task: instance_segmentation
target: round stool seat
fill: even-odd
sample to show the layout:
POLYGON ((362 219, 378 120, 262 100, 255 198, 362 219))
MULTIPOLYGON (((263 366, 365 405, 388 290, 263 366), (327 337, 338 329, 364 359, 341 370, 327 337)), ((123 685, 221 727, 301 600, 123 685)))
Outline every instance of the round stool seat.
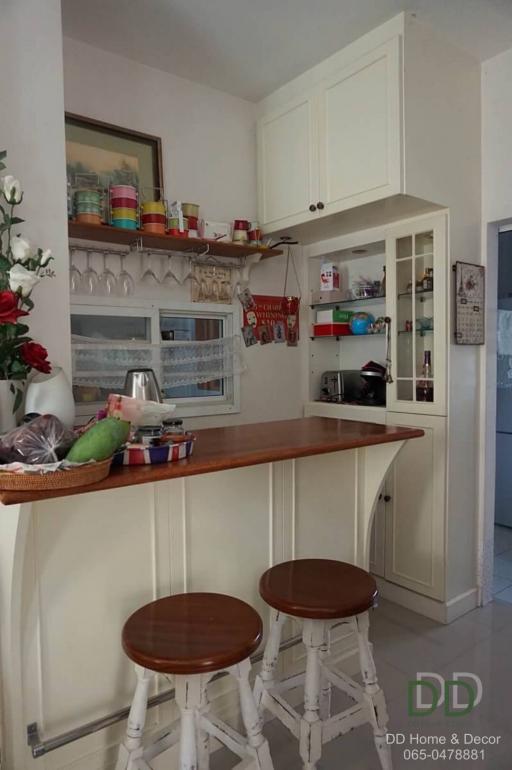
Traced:
POLYGON ((349 617, 365 612, 373 606, 377 595, 377 585, 372 576, 362 569, 350 564, 339 561, 323 559, 299 559, 278 564, 267 570, 261 577, 259 586, 260 594, 267 604, 281 612, 293 616, 312 619, 333 619, 349 617))
POLYGON ((122 642, 124 650, 130 659, 141 666, 154 671, 172 674, 190 674, 210 672, 226 668, 247 658, 258 648, 262 635, 262 622, 257 612, 249 604, 230 596, 212 593, 188 593, 166 597, 152 602, 135 611, 125 623, 122 634, 122 642))

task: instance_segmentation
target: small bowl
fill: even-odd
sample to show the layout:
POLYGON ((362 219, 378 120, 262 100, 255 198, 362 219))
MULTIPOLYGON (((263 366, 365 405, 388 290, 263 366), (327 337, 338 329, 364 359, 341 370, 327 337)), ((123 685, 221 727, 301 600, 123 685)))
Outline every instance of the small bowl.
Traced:
POLYGON ((181 206, 184 217, 185 216, 199 217, 199 204, 191 203, 187 203, 183 202, 181 206))
MULTIPOLYGON (((169 217, 168 220, 168 227, 170 228, 179 229, 180 225, 180 218, 178 217, 169 217)), ((189 229, 188 217, 183 217, 183 228, 185 229, 189 229)))
POLYGON ((169 228, 167 232, 167 234, 174 237, 178 237, 187 238, 188 236, 188 230, 182 231, 176 228, 169 228))

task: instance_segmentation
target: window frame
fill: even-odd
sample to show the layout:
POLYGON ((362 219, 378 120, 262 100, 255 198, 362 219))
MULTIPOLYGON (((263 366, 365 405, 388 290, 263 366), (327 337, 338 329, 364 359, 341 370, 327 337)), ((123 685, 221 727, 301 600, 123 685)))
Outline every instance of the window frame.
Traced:
MULTIPOLYGON (((140 299, 133 297, 123 298, 116 302, 116 298, 90 297, 73 297, 70 308, 70 315, 83 315, 142 316, 150 319, 150 344, 168 347, 181 344, 180 342, 162 341, 160 337, 160 315, 191 317, 203 319, 211 318, 223 320, 223 337, 233 336, 241 323, 239 305, 215 303, 198 303, 174 301, 167 303, 157 299, 140 299)), ((224 414, 240 413, 240 375, 236 374, 232 377, 224 378, 224 393, 220 396, 208 396, 183 399, 165 399, 165 403, 176 403, 175 417, 179 418, 202 417, 224 414)), ((81 404, 75 402, 78 417, 93 416, 96 412, 100 402, 81 404)), ((161 372, 155 371, 160 383, 161 372)))

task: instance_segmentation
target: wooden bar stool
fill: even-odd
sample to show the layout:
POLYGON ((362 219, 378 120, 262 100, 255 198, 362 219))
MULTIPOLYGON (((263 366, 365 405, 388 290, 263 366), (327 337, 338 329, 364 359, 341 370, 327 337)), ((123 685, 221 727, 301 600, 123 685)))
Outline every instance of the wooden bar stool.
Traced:
POLYGON ((262 635, 262 622, 257 612, 245 602, 229 596, 211 593, 188 593, 163 598, 145 605, 130 616, 123 627, 122 644, 127 655, 135 664, 137 685, 130 711, 125 739, 120 747, 116 770, 151 770, 150 760, 180 741, 179 770, 209 770, 209 737, 213 736, 243 760, 237 767, 273 770, 268 744, 261 731, 261 722, 249 681, 251 654, 258 648, 262 635), (181 719, 144 748, 142 742, 150 681, 156 672, 174 675, 175 695, 181 719), (208 712, 207 685, 213 676, 220 671, 227 671, 236 678, 239 690, 241 713, 246 732, 246 738, 208 712))
POLYGON ((339 561, 319 559, 302 559, 279 564, 267 570, 261 578, 259 587, 262 598, 273 608, 271 626, 260 673, 257 677, 254 690, 259 712, 267 709, 285 725, 299 741, 299 749, 305 770, 315 770, 324 744, 358 726, 368 723, 372 726, 377 750, 383 770, 392 770, 391 751, 386 739, 388 717, 383 693, 378 683, 368 632, 369 627, 368 610, 375 604, 377 589, 374 579, 362 569, 339 561), (303 642, 307 649, 306 672, 279 682, 275 680, 275 670, 278 659, 282 628, 287 617, 303 620, 303 642), (363 686, 328 663, 330 629, 341 624, 347 624, 357 637, 363 686), (334 716, 330 714, 331 685, 336 686, 355 701, 355 705, 334 716), (304 712, 302 717, 282 696, 283 692, 304 684, 304 712))

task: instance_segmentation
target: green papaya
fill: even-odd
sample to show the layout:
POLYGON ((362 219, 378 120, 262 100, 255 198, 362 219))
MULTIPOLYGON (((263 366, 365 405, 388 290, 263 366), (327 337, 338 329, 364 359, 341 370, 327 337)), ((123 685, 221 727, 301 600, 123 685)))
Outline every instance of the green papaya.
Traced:
POLYGON ((113 455, 118 448, 127 441, 130 429, 130 423, 113 417, 107 417, 93 425, 76 440, 66 457, 69 462, 87 462, 91 460, 102 461, 113 455))

